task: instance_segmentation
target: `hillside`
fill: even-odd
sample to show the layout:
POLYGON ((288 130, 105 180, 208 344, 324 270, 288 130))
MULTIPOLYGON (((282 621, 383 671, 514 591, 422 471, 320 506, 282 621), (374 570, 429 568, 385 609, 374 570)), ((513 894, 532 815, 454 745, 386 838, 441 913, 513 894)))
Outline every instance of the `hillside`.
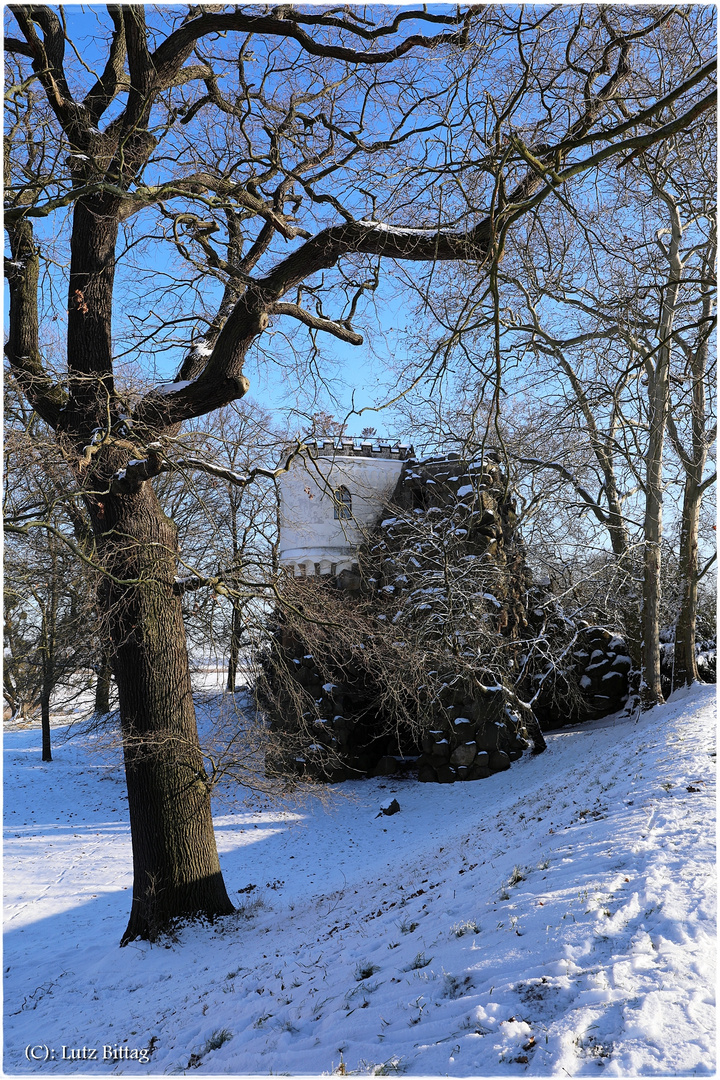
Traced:
POLYGON ((344 783, 331 790, 329 803, 274 804, 245 793, 216 808, 216 833, 226 882, 239 913, 213 926, 185 926, 172 941, 117 948, 127 917, 132 879, 129 831, 118 750, 93 748, 89 737, 62 742, 64 727, 55 727, 55 761, 41 764, 37 729, 13 730, 5 735, 5 1071, 9 1073, 101 1073, 310 1074, 364 1072, 459 1076, 710 1075, 714 1073, 715 808, 715 687, 678 692, 668 704, 638 719, 617 716, 549 735, 549 750, 486 780, 449 786, 380 779, 344 783), (401 809, 390 816, 381 812, 395 798, 401 809), (34 1063, 25 1058, 28 1045, 40 1059, 34 1063))

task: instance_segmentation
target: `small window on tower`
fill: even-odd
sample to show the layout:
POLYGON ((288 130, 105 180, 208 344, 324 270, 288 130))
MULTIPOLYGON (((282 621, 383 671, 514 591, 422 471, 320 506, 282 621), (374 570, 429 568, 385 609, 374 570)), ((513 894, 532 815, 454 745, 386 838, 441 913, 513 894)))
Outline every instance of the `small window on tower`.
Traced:
POLYGON ((352 515, 352 500, 350 492, 345 486, 341 486, 333 492, 334 508, 334 519, 350 519, 352 515))

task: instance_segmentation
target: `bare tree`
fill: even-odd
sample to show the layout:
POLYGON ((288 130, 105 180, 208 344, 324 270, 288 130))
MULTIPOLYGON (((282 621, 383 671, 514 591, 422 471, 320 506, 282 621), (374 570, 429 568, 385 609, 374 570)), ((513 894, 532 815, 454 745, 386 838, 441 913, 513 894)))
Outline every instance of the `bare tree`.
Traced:
POLYGON ((3 484, 3 512, 8 532, 4 562, 4 640, 3 691, 13 715, 26 715, 40 708, 43 761, 52 761, 50 716, 51 702, 58 708, 68 709, 91 689, 98 662, 99 636, 94 628, 97 614, 94 602, 96 578, 86 564, 76 558, 71 548, 84 542, 77 532, 89 526, 83 514, 65 499, 63 488, 68 473, 46 428, 18 397, 10 378, 5 384, 5 413, 6 429, 3 484), (29 521, 46 521, 45 535, 34 529, 24 536, 19 535, 29 521))
POLYGON ((717 434, 712 402, 716 364, 712 362, 711 347, 714 330, 716 301, 712 284, 717 250, 715 230, 711 230, 711 236, 704 250, 697 283, 702 297, 700 318, 694 332, 677 335, 676 350, 680 357, 671 391, 668 415, 668 431, 672 445, 684 473, 683 497, 679 551, 679 580, 680 602, 675 622, 674 661, 674 685, 696 682, 699 676, 696 653, 696 627, 698 615, 698 587, 701 579, 716 559, 716 550, 706 559, 704 567, 699 565, 699 530, 703 496, 716 481, 716 472, 706 472, 708 456, 717 434))
POLYGON ((5 38, 9 85, 6 225, 10 242, 8 359, 31 406, 55 432, 93 525, 98 560, 107 578, 104 593, 124 738, 135 877, 131 915, 122 941, 152 935, 176 915, 222 915, 233 910, 221 875, 212 828, 209 781, 197 740, 177 572, 177 529, 163 512, 150 480, 171 467, 178 426, 240 399, 249 388, 245 365, 279 342, 278 324, 360 344, 353 320, 361 317, 380 263, 425 264, 471 260, 492 276, 514 224, 609 159, 621 161, 684 130, 713 106, 713 63, 705 47, 668 82, 653 61, 665 27, 674 24, 678 51, 689 45, 682 14, 674 10, 461 8, 454 12, 383 9, 373 23, 350 12, 231 6, 181 9, 110 5, 104 13, 107 45, 99 65, 83 58, 70 9, 36 5, 8 9, 17 29, 5 38), (178 359, 175 381, 136 397, 122 389, 126 358, 159 358, 164 351, 178 359), (66 369, 58 378, 43 361, 46 336, 67 308, 66 369))
POLYGON ((646 707, 662 700, 660 653, 662 576, 673 591, 672 575, 662 571, 663 498, 677 463, 684 481, 680 550, 681 602, 671 621, 677 624, 676 674, 682 681, 696 677, 692 639, 698 574, 698 514, 703 493, 714 483, 714 472, 706 470, 708 452, 714 439, 712 334, 715 326, 714 131, 703 124, 633 159, 621 176, 611 168, 594 194, 568 195, 542 218, 528 219, 513 238, 512 249, 498 271, 495 291, 478 286, 473 304, 462 302, 463 325, 456 321, 441 345, 454 353, 475 346, 475 376, 464 373, 465 405, 455 412, 468 445, 495 445, 527 475, 539 475, 544 498, 564 487, 561 503, 586 521, 585 537, 604 533, 624 583, 625 633, 638 669, 643 671, 643 701, 646 707), (523 428, 496 395, 489 409, 482 375, 497 395, 492 363, 502 364, 502 392, 532 398, 532 421, 523 428), (677 462, 668 463, 667 433, 677 462))
POLYGON ((277 572, 279 494, 272 475, 274 466, 285 459, 284 449, 294 442, 263 408, 236 401, 215 414, 212 432, 196 421, 173 441, 174 468, 157 478, 156 489, 164 510, 177 525, 182 556, 180 578, 183 585, 183 614, 189 645, 200 655, 215 654, 226 661, 228 691, 236 687, 241 647, 249 643, 252 628, 266 616, 268 584, 277 572), (254 469, 260 469, 265 482, 245 483, 254 469), (224 584, 223 594, 207 589, 210 578, 224 584))
POLYGON ((576 309, 585 324, 572 340, 544 329, 532 304, 531 346, 556 362, 571 391, 601 476, 600 496, 595 498, 574 482, 576 492, 599 521, 606 525, 615 557, 626 562, 632 533, 627 515, 642 515, 642 530, 635 529, 643 550, 642 619, 642 698, 647 707, 662 700, 660 651, 663 503, 668 474, 665 445, 667 430, 686 476, 680 560, 684 599, 679 624, 682 647, 682 679, 696 677, 694 660, 687 666, 696 601, 692 599, 697 580, 697 515, 702 494, 714 481, 714 474, 705 475, 706 456, 715 434, 706 406, 709 342, 714 328, 715 254, 712 189, 688 174, 701 142, 672 142, 638 163, 632 200, 624 199, 616 227, 628 250, 606 242, 611 261, 600 257, 595 286, 588 279, 544 290, 557 304, 576 309), (692 446, 685 451, 672 414, 683 415, 692 446), (628 210, 635 213, 639 248, 632 248, 628 234, 628 210))

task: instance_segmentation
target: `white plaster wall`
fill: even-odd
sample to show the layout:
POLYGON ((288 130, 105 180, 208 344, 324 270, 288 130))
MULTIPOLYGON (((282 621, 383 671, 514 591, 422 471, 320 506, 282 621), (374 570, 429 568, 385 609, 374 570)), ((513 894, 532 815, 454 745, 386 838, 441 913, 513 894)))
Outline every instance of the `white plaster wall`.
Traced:
POLYGON ((320 574, 339 573, 356 563, 356 551, 364 536, 364 530, 376 524, 384 504, 392 495, 404 464, 403 460, 354 456, 338 457, 318 457, 309 462, 297 459, 279 480, 281 507, 279 561, 282 565, 293 566, 296 575, 313 576, 319 563, 320 574), (352 517, 348 519, 335 519, 332 491, 344 485, 352 496, 352 517))

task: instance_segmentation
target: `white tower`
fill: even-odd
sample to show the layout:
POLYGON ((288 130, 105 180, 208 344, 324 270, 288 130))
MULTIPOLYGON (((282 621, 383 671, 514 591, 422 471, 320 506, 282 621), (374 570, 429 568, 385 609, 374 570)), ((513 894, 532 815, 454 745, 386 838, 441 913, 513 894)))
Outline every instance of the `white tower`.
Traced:
POLYGON ((344 439, 327 439, 311 445, 308 459, 296 458, 279 480, 281 507, 279 558, 280 564, 293 570, 295 576, 336 575, 357 565, 357 550, 368 528, 376 524, 384 505, 393 494, 405 460, 411 455, 412 448, 405 445, 376 444, 344 439))

